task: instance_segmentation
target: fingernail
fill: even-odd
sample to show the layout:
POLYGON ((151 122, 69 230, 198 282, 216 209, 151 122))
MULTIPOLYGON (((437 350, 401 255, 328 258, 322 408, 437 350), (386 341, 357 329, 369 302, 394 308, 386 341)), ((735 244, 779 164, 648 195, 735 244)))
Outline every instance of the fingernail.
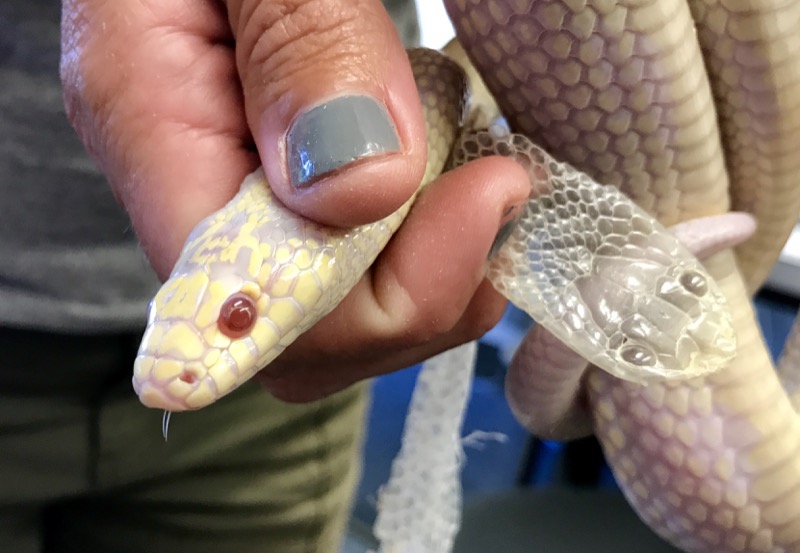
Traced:
POLYGON ((288 161, 292 185, 299 188, 308 186, 321 177, 360 159, 382 153, 400 151, 400 141, 394 125, 385 106, 369 96, 350 95, 333 99, 315 107, 298 117, 292 125, 288 134, 288 161))
POLYGON ((517 222, 515 219, 506 223, 500 228, 490 249, 488 257, 489 259, 493 258, 512 234, 517 222))
POLYGON ((508 207, 503 214, 502 223, 493 242, 488 255, 488 259, 493 258, 513 233, 519 221, 521 215, 523 204, 508 207))

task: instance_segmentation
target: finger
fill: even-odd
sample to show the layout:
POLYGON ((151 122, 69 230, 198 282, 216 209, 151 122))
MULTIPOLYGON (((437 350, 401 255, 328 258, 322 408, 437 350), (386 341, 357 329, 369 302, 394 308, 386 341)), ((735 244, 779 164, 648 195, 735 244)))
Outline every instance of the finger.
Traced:
MULTIPOLYGON (((317 335, 306 335, 297 341, 307 348, 315 347, 317 351, 326 353, 326 361, 322 363, 317 359, 306 362, 297 359, 294 351, 286 351, 287 358, 278 360, 253 378, 278 399, 293 403, 303 403, 322 399, 365 379, 399 370, 422 362, 438 354, 471 340, 477 339, 497 324, 505 310, 508 301, 495 290, 488 281, 483 281, 478 287, 463 314, 449 332, 435 336, 428 341, 414 346, 406 346, 407 339, 385 340, 379 345, 370 343, 368 348, 361 348, 357 354, 341 350, 340 346, 331 348, 331 343, 317 335), (291 368, 279 367, 278 363, 287 365, 291 364, 291 368)), ((293 347, 301 347, 296 342, 293 347)))
POLYGON ((423 175, 426 158, 425 133, 417 91, 403 45, 386 12, 379 0, 228 0, 230 22, 237 41, 237 66, 242 79, 246 113, 268 179, 277 196, 292 210, 317 221, 342 227, 374 221, 396 210, 413 194, 423 175))
POLYGON ((526 201, 530 190, 527 174, 519 165, 507 158, 488 158, 475 161, 443 175, 421 195, 404 224, 378 259, 373 268, 336 309, 300 338, 257 377, 279 398, 294 401, 308 401, 326 395, 364 378, 402 368, 481 335, 494 326, 502 315, 506 302, 484 278, 488 254, 499 231, 517 207, 526 201))
POLYGON ((188 3, 93 0, 64 1, 62 33, 62 77, 67 112, 79 135, 110 181, 113 190, 130 215, 136 232, 154 268, 162 278, 169 273, 190 230, 205 216, 220 208, 235 194, 243 177, 258 165, 243 112, 230 31, 224 10, 213 0, 188 3))

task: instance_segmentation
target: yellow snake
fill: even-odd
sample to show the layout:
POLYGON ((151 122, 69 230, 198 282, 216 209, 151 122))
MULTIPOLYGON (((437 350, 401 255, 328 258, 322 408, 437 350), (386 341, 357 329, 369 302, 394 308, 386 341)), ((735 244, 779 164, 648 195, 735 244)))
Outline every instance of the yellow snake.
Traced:
MULTIPOLYGON (((800 198, 793 180, 799 174, 800 114, 800 2, 601 1, 455 0, 446 3, 460 38, 512 127, 603 184, 613 184, 666 225, 734 209, 752 212, 759 222, 756 236, 736 249, 715 254, 704 264, 729 304, 738 344, 736 358, 717 367, 660 372, 661 376, 706 375, 688 380, 632 382, 612 376, 616 364, 591 358, 609 372, 591 370, 587 387, 596 431, 625 493, 645 521, 666 538, 687 551, 800 551, 800 420, 777 379, 754 318, 748 295, 761 284, 796 220, 800 198)), ((204 407, 249 378, 336 304, 372 261, 414 200, 389 219, 339 234, 303 221, 301 237, 290 233, 269 242, 252 233, 265 221, 290 224, 297 219, 276 203, 259 173, 246 180, 237 199, 201 224, 191 236, 173 275, 153 301, 133 381, 145 405, 173 410, 204 407), (333 281, 339 297, 319 290, 333 281), (201 266, 213 272, 189 270, 201 266)), ((430 81, 453 82, 451 75, 417 74, 421 91, 437 91, 423 98, 423 105, 452 123, 458 121, 460 90, 445 90, 430 81)), ((454 139, 441 120, 429 120, 432 143, 454 139)), ((426 182, 441 171, 441 165, 427 168, 426 182)))

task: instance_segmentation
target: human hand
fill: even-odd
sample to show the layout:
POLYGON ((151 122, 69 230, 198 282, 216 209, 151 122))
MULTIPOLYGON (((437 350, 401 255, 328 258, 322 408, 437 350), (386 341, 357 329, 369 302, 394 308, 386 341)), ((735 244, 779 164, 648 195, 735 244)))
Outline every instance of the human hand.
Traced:
MULTIPOLYGON (((417 93, 403 47, 382 5, 376 0, 229 0, 226 5, 208 0, 189 4, 123 0, 65 0, 63 4, 62 75, 68 116, 130 216, 145 251, 160 277, 167 277, 191 228, 234 196, 242 179, 262 163, 275 194, 291 209, 321 223, 346 227, 378 219, 399 208, 418 186, 426 161, 424 128, 417 93), (353 129, 355 150, 377 140, 382 152, 314 174, 301 174, 292 154, 304 127, 312 127, 301 115, 331 99, 357 96, 345 109, 386 111, 388 119, 353 129)), ((486 256, 508 208, 524 201, 528 193, 527 177, 519 166, 507 159, 483 159, 439 178, 421 196, 398 234, 344 302, 259 374, 262 381, 279 398, 305 402, 332 393, 360 379, 409 365, 482 334, 499 320, 506 302, 483 278, 486 256)))

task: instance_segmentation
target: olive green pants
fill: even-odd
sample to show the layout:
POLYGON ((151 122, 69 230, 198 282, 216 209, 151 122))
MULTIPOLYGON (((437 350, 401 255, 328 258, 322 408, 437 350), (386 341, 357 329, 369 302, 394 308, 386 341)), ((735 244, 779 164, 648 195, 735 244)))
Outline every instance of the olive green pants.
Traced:
POLYGON ((256 386, 246 386, 207 409, 173 415, 167 443, 161 437, 161 413, 141 406, 130 388, 130 372, 138 336, 73 337, 5 329, 0 332, 0 350, 3 362, 0 372, 0 553, 181 553, 296 553, 335 553, 339 548, 358 474, 365 393, 362 385, 314 405, 283 405, 256 386))

